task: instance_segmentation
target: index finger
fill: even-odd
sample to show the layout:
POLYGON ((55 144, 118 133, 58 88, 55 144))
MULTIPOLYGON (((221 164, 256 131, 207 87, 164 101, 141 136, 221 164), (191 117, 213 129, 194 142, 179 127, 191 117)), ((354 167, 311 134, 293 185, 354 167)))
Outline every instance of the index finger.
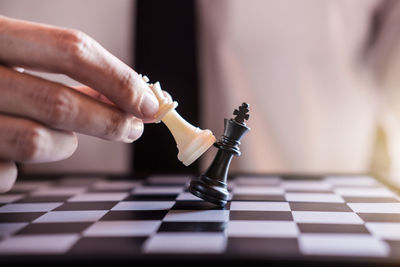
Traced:
POLYGON ((79 31, 8 18, 0 15, 0 61, 10 65, 51 72, 64 74, 100 92, 122 109, 142 119, 151 119, 158 110, 158 102, 150 88, 135 71, 109 52, 97 42, 85 34, 79 31))

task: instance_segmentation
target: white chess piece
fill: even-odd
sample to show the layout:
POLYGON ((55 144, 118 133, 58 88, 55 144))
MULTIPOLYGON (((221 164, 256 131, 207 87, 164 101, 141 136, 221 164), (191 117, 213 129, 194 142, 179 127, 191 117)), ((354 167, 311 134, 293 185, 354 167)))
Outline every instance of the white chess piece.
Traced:
MULTIPOLYGON (((159 110, 155 117, 156 122, 162 121, 166 125, 173 136, 177 145, 178 151, 178 159, 186 166, 190 165, 206 151, 217 140, 209 129, 203 130, 192 125, 185 120, 176 112, 175 108, 177 107, 178 103, 167 97, 163 94, 159 81, 154 84, 149 84, 150 87, 159 101, 159 110)), ((143 75, 143 79, 146 83, 149 81, 147 77, 143 75)))

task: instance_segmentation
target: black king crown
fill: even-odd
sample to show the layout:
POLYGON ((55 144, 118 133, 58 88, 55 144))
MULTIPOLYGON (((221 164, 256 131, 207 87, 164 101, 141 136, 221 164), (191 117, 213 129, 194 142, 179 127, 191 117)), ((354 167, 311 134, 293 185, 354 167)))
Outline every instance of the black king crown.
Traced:
POLYGON ((240 140, 250 128, 246 126, 245 121, 249 119, 249 106, 247 103, 243 103, 239 108, 234 110, 233 115, 237 116, 232 119, 224 119, 224 133, 217 142, 213 145, 219 149, 214 159, 205 174, 192 179, 189 187, 189 191, 196 196, 204 200, 215 204, 222 207, 225 206, 229 198, 229 193, 227 187, 227 181, 229 166, 233 155, 240 156, 240 148, 239 150, 240 140))

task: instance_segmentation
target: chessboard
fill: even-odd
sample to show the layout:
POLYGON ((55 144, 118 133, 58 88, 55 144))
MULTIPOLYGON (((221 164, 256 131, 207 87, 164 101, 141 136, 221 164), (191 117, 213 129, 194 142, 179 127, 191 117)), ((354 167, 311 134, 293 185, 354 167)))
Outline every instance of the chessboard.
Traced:
POLYGON ((10 192, 0 195, 0 261, 30 261, 49 259, 123 259, 127 260, 166 259, 188 259, 286 261, 369 263, 395 263, 400 261, 400 198, 395 192, 372 177, 360 175, 341 176, 236 176, 229 180, 230 199, 225 207, 221 208, 197 198, 187 190, 191 177, 187 175, 158 175, 136 180, 132 178, 68 176, 50 179, 20 179, 10 192))

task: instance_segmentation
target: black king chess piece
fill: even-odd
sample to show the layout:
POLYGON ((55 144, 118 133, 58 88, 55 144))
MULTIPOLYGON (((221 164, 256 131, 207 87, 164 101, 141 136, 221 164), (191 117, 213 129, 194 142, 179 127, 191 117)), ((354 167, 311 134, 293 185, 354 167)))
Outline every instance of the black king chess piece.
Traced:
POLYGON ((224 119, 224 134, 220 137, 219 141, 214 143, 214 146, 218 148, 218 151, 214 159, 204 175, 193 178, 190 183, 189 191, 196 196, 204 200, 215 204, 222 207, 225 206, 229 198, 229 193, 227 187, 227 181, 229 166, 233 155, 240 156, 241 153, 239 147, 241 137, 251 129, 245 125, 245 120, 249 120, 249 105, 244 103, 232 113, 237 116, 232 119, 224 119))

